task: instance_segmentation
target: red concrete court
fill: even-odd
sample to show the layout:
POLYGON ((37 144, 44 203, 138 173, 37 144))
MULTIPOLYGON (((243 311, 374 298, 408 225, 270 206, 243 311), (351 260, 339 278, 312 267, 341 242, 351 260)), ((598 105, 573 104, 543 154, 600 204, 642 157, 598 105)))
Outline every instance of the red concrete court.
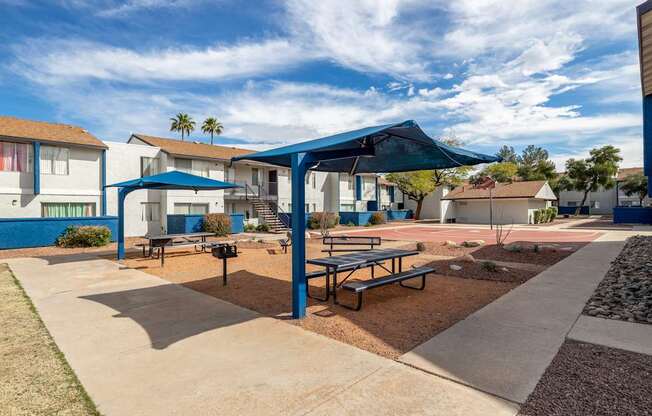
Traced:
MULTIPOLYGON (((409 227, 403 226, 390 229, 373 229, 351 232, 338 232, 333 234, 349 234, 364 236, 379 236, 383 239, 430 242, 441 242, 449 240, 460 243, 466 240, 481 239, 488 243, 495 242, 495 230, 482 228, 426 227, 409 227)), ((604 233, 593 231, 580 232, 572 231, 546 231, 513 229, 505 242, 512 242, 516 241, 537 243, 554 242, 590 242, 604 233)), ((503 229, 507 231, 508 225, 503 229)))

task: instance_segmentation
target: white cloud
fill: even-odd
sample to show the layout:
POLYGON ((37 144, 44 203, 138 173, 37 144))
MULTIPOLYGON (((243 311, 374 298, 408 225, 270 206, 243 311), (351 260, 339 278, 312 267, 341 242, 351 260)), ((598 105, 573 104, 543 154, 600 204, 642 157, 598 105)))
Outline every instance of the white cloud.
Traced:
POLYGON ((624 168, 631 167, 639 167, 643 166, 643 154, 642 137, 639 135, 633 135, 631 136, 616 136, 612 139, 607 141, 597 141, 587 146, 585 145, 577 149, 570 150, 566 152, 558 152, 552 155, 551 159, 555 164, 558 172, 564 171, 566 161, 571 158, 578 159, 588 158, 590 149, 601 147, 607 145, 613 145, 621 150, 620 154, 623 159, 619 166, 624 168))
POLYGON ((118 17, 133 13, 138 11, 155 9, 160 8, 174 8, 187 7, 198 2, 197 0, 130 0, 123 3, 110 6, 97 12, 97 16, 108 17, 118 17))

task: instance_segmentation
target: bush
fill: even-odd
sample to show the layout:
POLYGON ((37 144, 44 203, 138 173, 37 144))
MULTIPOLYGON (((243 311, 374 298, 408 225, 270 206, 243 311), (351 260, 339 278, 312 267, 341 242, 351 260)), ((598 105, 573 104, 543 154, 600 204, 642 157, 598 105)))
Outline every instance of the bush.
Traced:
POLYGON ((270 228, 268 224, 262 223, 263 224, 259 224, 256 228, 256 231, 259 232, 265 232, 265 233, 270 231, 270 228))
POLYGON ((60 247, 99 247, 107 245, 111 239, 111 232, 109 228, 105 226, 68 226, 64 232, 56 241, 56 245, 60 247))
POLYGON ((416 250, 420 252, 424 252, 426 251, 426 247, 425 243, 421 242, 417 242, 416 245, 416 250))
POLYGON ((558 208, 555 206, 550 206, 552 207, 548 207, 547 209, 549 213, 549 220, 550 222, 554 221, 558 214, 558 208))
POLYGON ((213 213, 204 215, 203 224, 203 231, 213 233, 219 236, 224 236, 228 235, 231 231, 231 219, 229 215, 221 213, 213 213))
POLYGON ((339 216, 332 212, 315 212, 311 213, 308 221, 308 228, 315 230, 322 228, 322 223, 325 228, 334 228, 339 222, 339 216))
POLYGON ((486 271, 493 273, 497 272, 497 264, 491 261, 483 261, 481 264, 481 268, 486 271))
POLYGON ((250 223, 246 223, 244 226, 244 231, 247 232, 255 232, 256 230, 256 226, 250 223))
POLYGON ((352 221, 350 221, 346 223, 346 226, 351 227, 355 227, 355 223, 352 221))
POLYGON ((375 225, 384 224, 386 221, 385 216, 380 212, 374 212, 371 216, 369 220, 369 224, 371 225, 375 225))

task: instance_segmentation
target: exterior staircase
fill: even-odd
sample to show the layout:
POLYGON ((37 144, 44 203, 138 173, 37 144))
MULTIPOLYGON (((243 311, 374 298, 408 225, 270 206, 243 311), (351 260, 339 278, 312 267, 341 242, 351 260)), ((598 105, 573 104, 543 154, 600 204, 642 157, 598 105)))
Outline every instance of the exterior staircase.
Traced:
POLYGON ((270 202, 261 199, 256 197, 249 197, 248 199, 251 203, 253 207, 258 214, 270 228, 270 231, 277 233, 285 232, 289 231, 288 227, 286 226, 280 218, 277 211, 270 202))

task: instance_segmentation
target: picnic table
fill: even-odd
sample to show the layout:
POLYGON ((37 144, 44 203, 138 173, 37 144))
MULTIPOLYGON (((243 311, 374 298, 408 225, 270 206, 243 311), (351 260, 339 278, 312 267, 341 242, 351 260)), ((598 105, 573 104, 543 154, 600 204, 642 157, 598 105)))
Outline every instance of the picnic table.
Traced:
POLYGON ((144 238, 148 240, 148 243, 142 244, 143 254, 144 258, 146 255, 146 247, 149 247, 149 257, 153 256, 154 249, 160 249, 159 255, 161 260, 161 266, 164 266, 165 247, 181 247, 194 246, 197 251, 197 246, 201 247, 199 251, 204 252, 206 251, 207 238, 215 235, 214 233, 204 232, 196 232, 192 233, 186 233, 168 234, 152 236, 145 236, 144 238))
POLYGON ((325 274, 313 274, 314 277, 326 275, 326 300, 328 299, 328 295, 332 294, 334 303, 337 303, 337 298, 336 289, 344 283, 356 271, 366 267, 372 267, 372 275, 374 266, 380 267, 393 275, 395 275, 402 272, 402 258, 411 256, 418 255, 418 251, 399 249, 376 249, 368 251, 357 252, 315 259, 310 259, 306 261, 309 264, 325 267, 325 274), (350 272, 338 285, 337 279, 338 272, 350 272), (383 262, 391 260, 391 271, 383 266, 383 262), (329 282, 332 274, 332 288, 329 288, 329 282), (396 268, 398 262, 398 272, 396 268))

